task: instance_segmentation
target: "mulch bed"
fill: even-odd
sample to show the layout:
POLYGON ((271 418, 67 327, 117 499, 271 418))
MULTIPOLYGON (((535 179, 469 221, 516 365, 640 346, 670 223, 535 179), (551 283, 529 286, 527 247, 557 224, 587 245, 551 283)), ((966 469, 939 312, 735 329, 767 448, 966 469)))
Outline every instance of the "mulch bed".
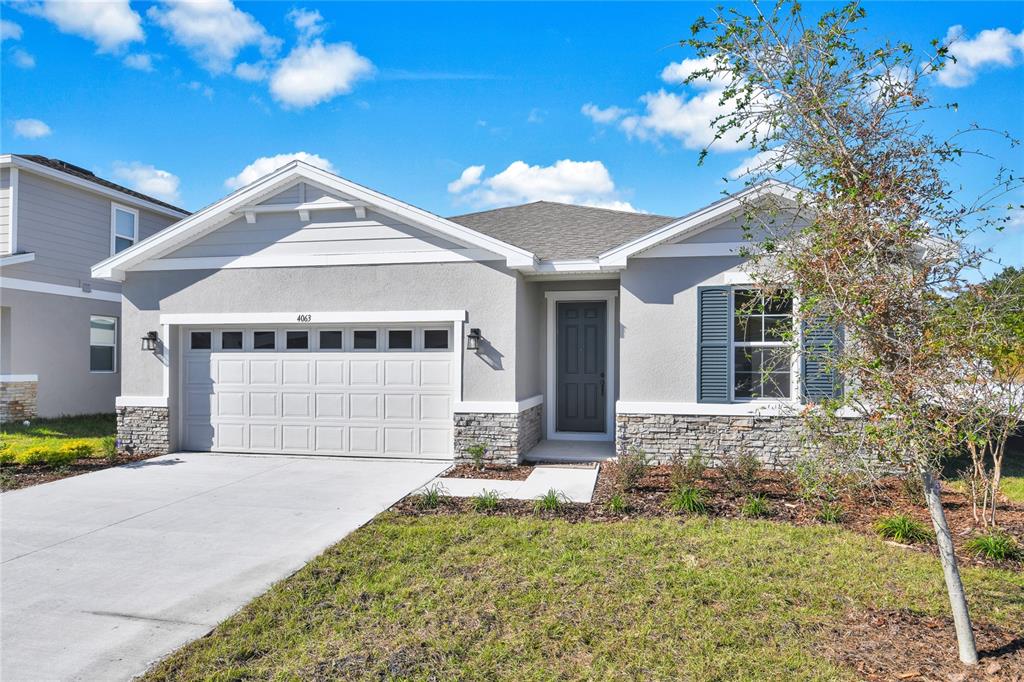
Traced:
POLYGON ((103 458, 83 458, 66 465, 55 468, 45 465, 28 465, 13 464, 0 466, 0 492, 5 492, 62 479, 143 460, 149 459, 152 455, 120 455, 116 459, 110 460, 103 458))
POLYGON ((506 466, 486 465, 482 470, 471 464, 459 464, 441 475, 445 478, 478 479, 493 480, 511 480, 516 481, 525 480, 533 470, 533 466, 506 466))
MULTIPOLYGON (((770 505, 769 520, 805 525, 822 523, 817 517, 821 506, 801 498, 791 475, 783 471, 761 470, 754 485, 738 490, 716 469, 708 469, 698 483, 708 494, 709 516, 713 518, 740 518, 746 495, 763 494, 770 505)), ((636 488, 628 493, 629 510, 625 514, 608 511, 607 503, 617 488, 617 462, 603 462, 591 504, 567 504, 557 513, 558 517, 571 522, 589 521, 614 522, 636 518, 676 516, 666 506, 671 486, 671 467, 667 465, 650 467, 636 488)), ((870 487, 847 492, 837 500, 843 509, 842 527, 876 537, 873 526, 878 519, 895 514, 906 514, 932 529, 930 517, 923 503, 912 500, 901 478, 883 478, 870 487)), ((942 494, 948 521, 958 547, 962 552, 964 539, 984 529, 974 521, 969 499, 963 494, 947 488, 942 494)), ((469 499, 451 499, 436 510, 419 509, 413 496, 396 503, 394 511, 409 515, 462 513, 471 510, 469 499)), ((999 522, 1002 529, 1024 543, 1024 505, 1004 502, 999 509, 999 522)), ((531 515, 535 513, 533 501, 502 500, 492 514, 502 516, 531 515)), ((963 554, 958 557, 963 564, 1024 570, 1024 560, 994 562, 963 554)), ((906 546, 908 550, 935 553, 934 544, 906 546)), ((456 470, 477 471, 461 464, 456 470)), ((513 471, 530 469, 516 466, 513 471)))
POLYGON ((985 623, 975 623, 974 628, 980 661, 978 666, 969 668, 959 663, 955 633, 951 618, 924 617, 906 610, 848 612, 845 624, 831 629, 822 640, 828 642, 828 653, 835 660, 855 670, 861 678, 871 681, 891 680, 960 682, 1024 680, 1024 635, 985 623))

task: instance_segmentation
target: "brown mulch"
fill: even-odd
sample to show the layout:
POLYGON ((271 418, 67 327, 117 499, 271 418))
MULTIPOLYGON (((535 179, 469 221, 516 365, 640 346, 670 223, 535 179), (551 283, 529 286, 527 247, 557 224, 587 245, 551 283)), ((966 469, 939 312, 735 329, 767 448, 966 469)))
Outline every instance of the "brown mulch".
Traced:
POLYGON ((478 479, 491 480, 510 480, 517 481, 526 479, 533 470, 533 466, 508 466, 486 465, 482 470, 471 464, 459 464, 441 475, 446 478, 478 479))
POLYGON ((1024 635, 988 623, 975 623, 974 628, 980 661, 978 666, 966 667, 959 662, 955 633, 951 618, 922 616, 907 610, 885 610, 887 611, 848 612, 845 623, 830 629, 828 636, 822 638, 831 658, 855 671, 862 679, 872 681, 891 680, 961 682, 1024 681, 1024 635))
POLYGON ((119 455, 116 459, 110 460, 103 458, 83 458, 66 465, 56 468, 45 465, 34 465, 6 464, 0 467, 0 493, 54 481, 100 470, 149 459, 153 455, 119 455))
MULTIPOLYGON (((762 494, 767 498, 770 509, 769 520, 793 523, 799 525, 818 524, 819 502, 802 500, 791 475, 782 471, 760 470, 755 483, 740 490, 726 479, 718 469, 708 469, 696 485, 706 490, 710 518, 739 518, 747 495, 762 494)), ((671 467, 667 465, 650 467, 636 488, 627 494, 629 509, 625 514, 610 512, 606 505, 616 489, 617 462, 604 462, 601 466, 592 502, 588 504, 567 504, 557 513, 558 517, 573 522, 586 521, 613 522, 636 518, 673 516, 666 503, 671 487, 671 467)), ((926 508, 908 493, 902 480, 896 477, 882 479, 872 486, 846 492, 837 500, 843 509, 842 527, 877 538, 873 525, 879 518, 903 513, 931 528, 931 521, 926 508)), ((973 518, 970 502, 964 494, 947 488, 942 492, 947 518, 959 550, 963 551, 964 540, 983 529, 973 518)), ((415 498, 406 498, 395 505, 394 511, 409 515, 462 513, 471 510, 469 499, 452 499, 438 509, 424 510, 417 507, 415 498)), ((1024 504, 1014 504, 1004 501, 999 510, 1000 528, 1024 543, 1024 504)), ((502 500, 493 515, 512 516, 535 514, 533 501, 502 500)), ((959 558, 963 564, 1024 570, 1024 560, 993 562, 962 553, 959 558)), ((907 547, 913 551, 935 553, 934 543, 907 547)))

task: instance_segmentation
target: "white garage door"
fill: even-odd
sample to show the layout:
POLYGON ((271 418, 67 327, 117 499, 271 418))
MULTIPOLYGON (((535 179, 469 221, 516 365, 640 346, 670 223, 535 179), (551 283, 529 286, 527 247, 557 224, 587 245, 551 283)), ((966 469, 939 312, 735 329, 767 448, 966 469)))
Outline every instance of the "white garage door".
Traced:
POLYGON ((290 329, 269 327, 186 329, 182 330, 181 431, 184 450, 397 457, 451 458, 455 377, 452 327, 429 327, 406 326, 290 329))

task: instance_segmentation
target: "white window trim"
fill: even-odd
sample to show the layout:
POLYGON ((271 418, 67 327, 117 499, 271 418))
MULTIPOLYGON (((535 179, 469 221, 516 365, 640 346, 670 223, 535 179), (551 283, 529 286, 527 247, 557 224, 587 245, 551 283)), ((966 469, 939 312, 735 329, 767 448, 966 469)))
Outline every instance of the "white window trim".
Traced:
POLYGON ((119 347, 120 321, 118 317, 109 315, 90 315, 90 337, 89 341, 90 353, 89 374, 116 374, 118 371, 119 361, 118 363, 119 347), (114 339, 113 344, 94 344, 91 340, 91 322, 93 318, 102 318, 114 320, 114 339), (112 370, 93 370, 91 366, 91 349, 93 346, 100 347, 113 347, 112 370))
POLYGON ((132 214, 134 218, 134 225, 132 243, 128 248, 138 243, 139 229, 139 210, 128 206, 113 202, 111 203, 110 224, 110 230, 111 234, 110 243, 110 252, 112 256, 116 254, 116 240, 119 236, 122 238, 127 238, 122 235, 118 235, 116 231, 116 215, 118 210, 132 214))
POLYGON ((616 311, 615 304, 618 294, 618 290, 598 290, 594 291, 550 291, 545 293, 547 304, 546 392, 543 399, 549 407, 545 412, 546 438, 552 440, 596 441, 613 441, 615 437, 615 380, 617 372, 616 361, 616 311), (606 429, 602 432, 587 433, 575 432, 561 432, 556 429, 556 419, 557 401, 555 401, 557 368, 556 363, 556 315, 557 303, 562 301, 604 301, 607 307, 606 312, 607 329, 606 334, 606 371, 607 375, 606 396, 606 429))
MULTIPOLYGON (((791 344, 784 342, 737 342, 734 337, 735 319, 735 292, 745 290, 752 290, 750 286, 734 285, 729 294, 730 354, 729 398, 731 404, 776 405, 800 404, 799 397, 802 391, 799 353, 792 350, 791 344), (790 396, 781 398, 770 397, 748 398, 736 398, 735 393, 736 374, 734 352, 737 347, 767 347, 790 348, 790 396)), ((800 328, 794 328, 794 342, 800 344, 800 328)), ((794 292, 793 297, 792 310, 796 310, 799 301, 797 296, 794 292)), ((791 312, 792 323, 796 326, 796 315, 791 312)))

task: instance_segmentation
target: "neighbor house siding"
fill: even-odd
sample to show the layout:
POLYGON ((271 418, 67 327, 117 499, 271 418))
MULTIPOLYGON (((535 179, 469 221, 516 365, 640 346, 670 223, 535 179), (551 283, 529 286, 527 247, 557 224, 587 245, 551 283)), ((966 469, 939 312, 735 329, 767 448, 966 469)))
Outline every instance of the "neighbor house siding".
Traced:
MULTIPOLYGON (((506 270, 479 263, 433 263, 365 266, 335 266, 298 268, 230 269, 210 271, 130 272, 126 278, 123 310, 125 338, 137 339, 150 330, 160 330, 160 313, 248 313, 289 312, 302 313, 366 311, 468 310, 467 327, 480 327, 484 340, 479 353, 465 353, 463 372, 464 401, 512 401, 516 399, 516 275, 506 270)), ((153 353, 138 352, 134 346, 124 357, 122 394, 133 396, 160 396, 162 391, 162 363, 153 353)), ((453 343, 465 344, 464 338, 454 338, 453 343)))
POLYGON ((10 253, 10 233, 11 223, 10 208, 12 203, 11 199, 10 172, 10 168, 0 169, 0 254, 10 253))
MULTIPOLYGON (((35 261, 5 268, 6 276, 74 287, 89 283, 96 290, 119 291, 117 283, 91 279, 90 267, 110 256, 111 198, 65 184, 21 169, 18 179, 18 251, 35 252, 35 261)), ((143 239, 172 223, 174 219, 140 209, 139 240, 143 239)))

